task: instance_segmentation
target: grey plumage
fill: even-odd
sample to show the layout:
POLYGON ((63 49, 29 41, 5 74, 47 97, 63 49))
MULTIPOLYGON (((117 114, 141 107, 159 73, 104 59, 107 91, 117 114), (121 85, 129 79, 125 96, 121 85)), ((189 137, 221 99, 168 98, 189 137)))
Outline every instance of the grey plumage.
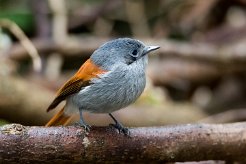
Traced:
POLYGON ((140 41, 128 38, 121 38, 106 43, 100 47, 92 54, 91 58, 94 63, 99 66, 103 69, 110 71, 106 73, 101 75, 100 78, 96 78, 92 79, 92 84, 82 89, 80 92, 73 95, 68 98, 65 108, 65 111, 69 113, 75 111, 81 110, 96 113, 110 113, 117 110, 127 106, 135 101, 140 96, 144 89, 146 81, 145 72, 148 60, 148 56, 145 54, 143 54, 147 46, 146 46, 140 41), (134 50, 137 50, 137 54, 135 56, 132 54, 134 50))
POLYGON ((148 60, 146 55, 143 59, 139 60, 132 64, 128 66, 129 65, 120 64, 114 67, 114 69, 103 75, 98 78, 93 79, 91 85, 83 89, 78 93, 72 96, 68 99, 68 103, 76 104, 77 108, 79 109, 97 113, 110 113, 114 111, 129 105, 135 101, 141 94, 144 89, 145 85, 145 65, 144 63, 148 60))

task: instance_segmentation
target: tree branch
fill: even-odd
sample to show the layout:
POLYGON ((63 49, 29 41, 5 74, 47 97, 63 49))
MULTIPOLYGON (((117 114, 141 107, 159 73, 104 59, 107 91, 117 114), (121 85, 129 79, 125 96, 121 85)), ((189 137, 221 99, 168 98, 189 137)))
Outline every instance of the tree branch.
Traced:
POLYGON ((210 116, 199 121, 197 122, 204 123, 226 123, 240 121, 245 121, 246 119, 246 109, 231 109, 231 110, 216 114, 210 116))
POLYGON ((162 161, 160 162, 214 160, 241 161, 246 161, 246 123, 235 123, 231 124, 192 124, 174 126, 141 128, 131 128, 131 137, 127 137, 116 132, 116 130, 109 127, 93 127, 88 135, 84 132, 83 128, 73 126, 63 127, 51 127, 47 128, 41 127, 27 127, 17 124, 11 124, 0 127, 0 161, 7 162, 16 162, 20 163, 37 162, 113 162, 134 162, 162 161))
MULTIPOLYGON (((143 38, 142 37, 142 41, 147 44, 159 45, 161 48, 157 52, 162 56, 167 57, 177 57, 190 59, 197 60, 204 62, 205 61, 214 63, 227 64, 231 64, 233 63, 240 64, 238 63, 245 64, 246 60, 246 53, 245 41, 236 44, 230 45, 215 45, 207 43, 193 43, 179 42, 171 40, 165 39, 153 39, 155 40, 143 38)), ((41 53, 46 53, 57 52, 63 54, 64 56, 68 55, 69 56, 85 54, 87 55, 91 53, 101 45, 107 41, 113 38, 107 38, 85 37, 81 38, 75 37, 70 37, 66 43, 62 45, 55 44, 53 41, 48 39, 44 40, 33 40, 33 43, 37 49, 41 53)), ((22 58, 28 55, 27 54, 26 50, 18 44, 17 44, 11 48, 7 55, 14 59, 22 58)))

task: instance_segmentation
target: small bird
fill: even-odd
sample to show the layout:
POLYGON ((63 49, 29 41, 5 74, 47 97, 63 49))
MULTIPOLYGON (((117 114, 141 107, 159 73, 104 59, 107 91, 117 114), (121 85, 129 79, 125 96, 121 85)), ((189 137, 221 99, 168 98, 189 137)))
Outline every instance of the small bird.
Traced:
POLYGON ((90 126, 84 121, 82 113, 85 111, 95 113, 108 113, 115 123, 111 125, 118 129, 120 133, 127 135, 129 134, 129 130, 123 126, 120 122, 117 121, 111 113, 129 105, 137 100, 145 88, 146 80, 145 72, 148 60, 148 53, 161 47, 157 46, 147 46, 143 43, 141 41, 129 38, 119 38, 105 43, 96 50, 94 52, 91 56, 80 68, 77 73, 66 82, 58 91, 56 97, 47 109, 47 112, 53 109, 61 102, 65 100, 66 102, 65 106, 45 125, 47 126, 62 125, 66 125, 70 122, 72 113, 79 111, 80 116, 79 125, 84 127, 86 131, 90 131, 90 126))

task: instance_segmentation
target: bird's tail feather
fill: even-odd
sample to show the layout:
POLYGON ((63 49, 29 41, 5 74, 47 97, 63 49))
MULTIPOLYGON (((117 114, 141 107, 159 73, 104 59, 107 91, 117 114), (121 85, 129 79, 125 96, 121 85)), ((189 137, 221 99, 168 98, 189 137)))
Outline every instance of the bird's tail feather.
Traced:
POLYGON ((45 126, 45 127, 54 126, 62 125, 66 125, 71 121, 72 117, 73 116, 66 115, 64 111, 64 106, 58 113, 54 115, 51 119, 45 126))

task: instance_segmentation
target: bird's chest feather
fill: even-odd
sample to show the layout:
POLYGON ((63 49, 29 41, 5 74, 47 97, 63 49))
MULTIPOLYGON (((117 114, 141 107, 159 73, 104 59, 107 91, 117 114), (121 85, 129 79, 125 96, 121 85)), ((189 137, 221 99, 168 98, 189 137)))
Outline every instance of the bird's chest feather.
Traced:
POLYGON ((93 112, 105 113, 114 111, 124 107, 134 102, 141 94, 145 87, 146 80, 145 73, 144 69, 117 69, 113 71, 101 76, 100 78, 92 80, 92 85, 83 89, 74 97, 74 101, 78 104, 79 108, 93 112))

